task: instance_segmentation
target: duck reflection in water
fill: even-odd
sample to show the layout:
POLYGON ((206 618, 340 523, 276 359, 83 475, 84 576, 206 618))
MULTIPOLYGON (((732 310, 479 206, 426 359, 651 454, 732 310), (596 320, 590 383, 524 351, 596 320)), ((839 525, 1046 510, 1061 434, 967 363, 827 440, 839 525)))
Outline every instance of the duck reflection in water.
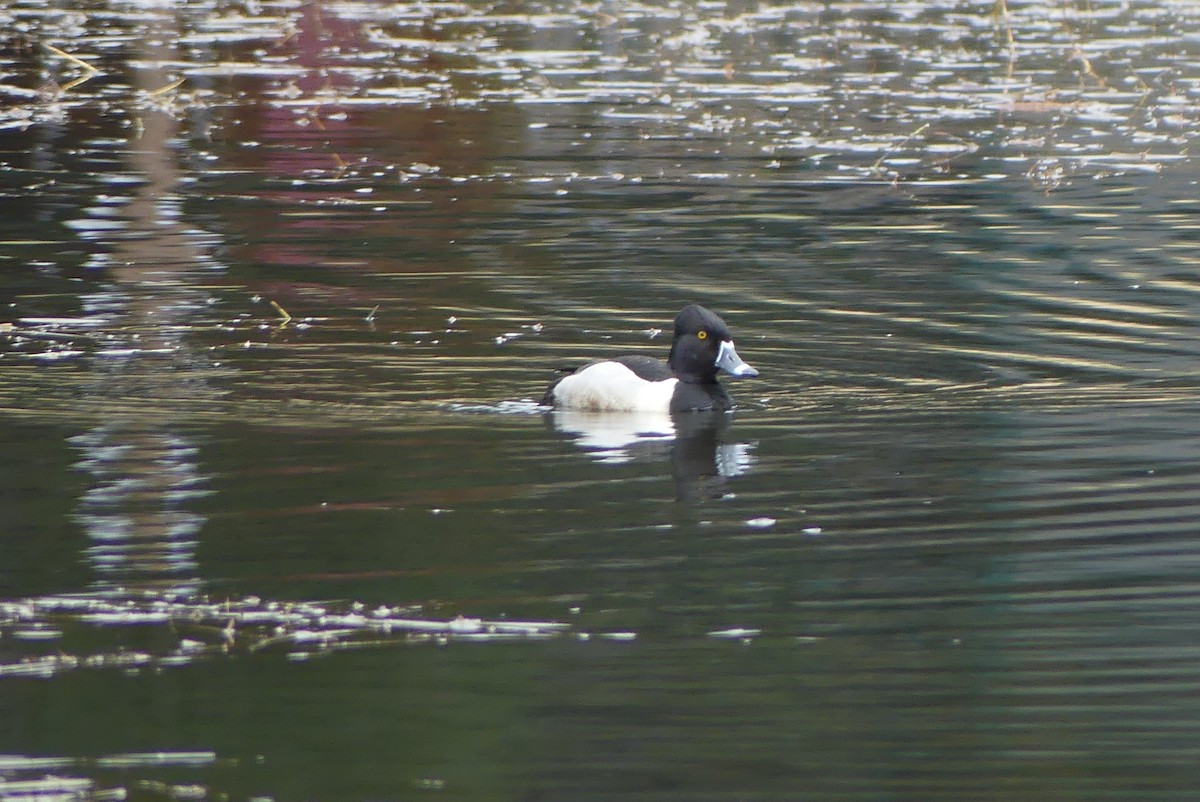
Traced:
POLYGON ((597 461, 613 464, 669 460, 679 500, 692 503, 727 495, 727 480, 748 472, 754 464, 753 443, 721 442, 734 416, 724 412, 703 412, 673 415, 662 412, 599 412, 557 408, 547 416, 555 430, 572 437, 575 443, 597 461))

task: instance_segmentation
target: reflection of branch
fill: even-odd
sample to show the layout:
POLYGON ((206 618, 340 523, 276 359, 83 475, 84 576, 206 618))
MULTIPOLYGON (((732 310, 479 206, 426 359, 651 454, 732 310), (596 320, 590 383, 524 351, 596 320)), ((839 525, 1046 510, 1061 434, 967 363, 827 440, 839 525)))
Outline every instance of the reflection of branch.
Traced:
POLYGON ((966 154, 972 153, 978 150, 978 146, 964 138, 943 130, 938 130, 932 133, 950 140, 962 147, 962 151, 948 154, 942 158, 933 160, 933 166, 945 169, 949 169, 950 164, 956 159, 966 154))
POLYGON ((925 131, 932 123, 925 123, 908 135, 898 143, 888 148, 870 168, 872 172, 877 171, 887 157, 906 145, 913 139, 925 131))
POLYGON ((1091 63, 1080 47, 1076 44, 1074 56, 1082 64, 1084 75, 1093 77, 1102 88, 1109 89, 1108 85, 1104 79, 1096 72, 1091 63))
POLYGON ((1013 71, 1016 58, 1015 47, 1015 42, 1012 30, 1010 15, 1006 0, 997 0, 996 7, 1003 21, 1009 54, 1008 76, 1011 78, 1013 71))
MULTIPOLYGON (((1071 42, 1072 48, 1072 57, 1080 62, 1084 78, 1090 76, 1104 89, 1109 89, 1107 82, 1096 72, 1090 60, 1084 52, 1069 22, 1067 2, 1064 0, 1061 7, 1063 28, 1071 42)), ((1089 2, 1089 10, 1091 10, 1089 2)))

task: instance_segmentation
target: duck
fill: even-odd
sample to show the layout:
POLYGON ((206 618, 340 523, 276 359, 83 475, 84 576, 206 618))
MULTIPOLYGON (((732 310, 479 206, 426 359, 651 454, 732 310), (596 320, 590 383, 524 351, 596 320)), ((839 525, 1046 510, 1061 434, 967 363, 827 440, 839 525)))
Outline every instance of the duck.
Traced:
POLYGON ((759 372, 740 358, 728 327, 718 315, 698 304, 688 304, 675 316, 673 341, 666 361, 639 354, 592 362, 566 373, 551 384, 544 395, 542 405, 556 408, 600 412, 658 412, 672 414, 697 411, 729 411, 735 407, 734 401, 717 378, 719 370, 735 378, 756 377, 759 372))

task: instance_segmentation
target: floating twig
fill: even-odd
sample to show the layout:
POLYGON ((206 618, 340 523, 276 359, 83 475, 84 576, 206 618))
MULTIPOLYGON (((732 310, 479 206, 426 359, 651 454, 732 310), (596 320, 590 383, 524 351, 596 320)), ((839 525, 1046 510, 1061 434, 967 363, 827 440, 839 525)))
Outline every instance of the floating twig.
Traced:
POLYGON ((161 95, 176 89, 184 83, 186 79, 185 77, 181 77, 176 80, 158 89, 148 92, 149 96, 153 97, 161 95))
POLYGON ((336 171, 334 176, 334 180, 343 178, 349 169, 350 165, 341 158, 339 154, 333 152, 332 157, 336 167, 336 171))
POLYGON ((64 51, 52 45, 46 44, 44 46, 52 53, 84 69, 85 74, 69 82, 60 88, 60 91, 65 92, 91 79, 100 73, 100 70, 89 63, 78 57, 64 51))
POLYGON ((282 319, 281 326, 285 326, 292 320, 292 316, 280 304, 273 300, 268 301, 274 309, 278 312, 282 319))
POLYGON ((53 53, 83 68, 90 73, 98 73, 99 69, 80 58, 64 51, 52 45, 46 44, 45 47, 53 53))

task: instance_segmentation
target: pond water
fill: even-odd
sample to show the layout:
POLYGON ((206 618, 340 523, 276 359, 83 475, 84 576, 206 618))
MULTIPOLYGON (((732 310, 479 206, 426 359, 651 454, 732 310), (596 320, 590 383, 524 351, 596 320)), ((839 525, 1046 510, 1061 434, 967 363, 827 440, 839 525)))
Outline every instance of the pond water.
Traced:
POLYGON ((0 799, 420 800, 425 799, 1185 800, 1200 786, 1200 368, 1200 170, 1200 9, 1182 2, 986 3, 90 3, 66 9, 19 1, 0 10, 9 38, 0 51, 0 694, 0 799), (559 368, 618 353, 666 354, 674 312, 693 301, 722 314, 759 378, 728 382, 736 413, 665 418, 552 413, 537 404, 559 368))

